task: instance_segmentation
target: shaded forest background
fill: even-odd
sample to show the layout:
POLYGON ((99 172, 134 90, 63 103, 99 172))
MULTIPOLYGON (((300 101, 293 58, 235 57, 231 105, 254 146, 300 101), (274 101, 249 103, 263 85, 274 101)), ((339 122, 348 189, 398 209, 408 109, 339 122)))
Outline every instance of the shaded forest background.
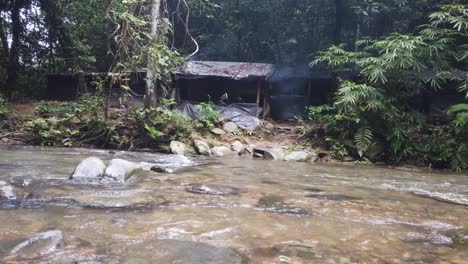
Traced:
MULTIPOLYGON (((190 59, 260 62, 287 64, 306 64, 311 61, 315 52, 328 48, 333 44, 345 43, 349 49, 355 50, 355 41, 367 36, 372 37, 384 36, 392 32, 415 33, 418 29, 417 25, 425 23, 429 14, 437 9, 439 5, 450 3, 462 3, 458 1, 414 0, 367 0, 361 1, 323 0, 188 0, 163 2, 164 7, 162 11, 170 29, 167 35, 167 45, 181 54, 191 54, 196 48, 193 38, 198 42, 201 50, 190 59)), ((115 1, 125 4, 133 1, 76 0, 11 0, 0 3, 0 36, 1 40, 0 73, 0 87, 6 96, 15 98, 30 97, 42 98, 45 91, 45 73, 56 72, 106 72, 110 70, 116 45, 113 33, 116 29, 115 21, 109 18, 110 4, 115 1)), ((142 4, 138 15, 145 18, 149 17, 151 1, 134 1, 142 4)))

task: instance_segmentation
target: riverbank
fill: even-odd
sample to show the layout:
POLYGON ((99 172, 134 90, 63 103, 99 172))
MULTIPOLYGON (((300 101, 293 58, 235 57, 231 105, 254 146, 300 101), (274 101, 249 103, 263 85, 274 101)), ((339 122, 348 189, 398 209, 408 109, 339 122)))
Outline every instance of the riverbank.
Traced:
POLYGON ((0 122, 0 144, 9 145, 34 145, 108 149, 155 152, 222 157, 249 156, 259 159, 336 164, 367 166, 378 166, 408 170, 427 170, 432 168, 431 164, 424 164, 410 161, 388 164, 382 161, 372 161, 363 157, 340 156, 334 151, 328 149, 326 140, 322 137, 307 137, 301 129, 301 124, 297 122, 276 123, 271 120, 260 122, 260 126, 255 130, 248 130, 218 116, 211 119, 190 121, 174 111, 163 108, 154 109, 150 111, 113 108, 109 109, 110 117, 106 123, 101 112, 92 97, 77 102, 29 101, 8 104, 3 118, 0 122))

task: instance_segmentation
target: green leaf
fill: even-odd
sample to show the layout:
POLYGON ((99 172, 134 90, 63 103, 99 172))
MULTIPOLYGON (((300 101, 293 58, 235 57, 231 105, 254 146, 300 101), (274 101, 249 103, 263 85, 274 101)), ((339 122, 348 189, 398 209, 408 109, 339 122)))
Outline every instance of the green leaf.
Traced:
POLYGON ((164 136, 166 135, 162 132, 158 130, 153 127, 151 127, 146 124, 144 125, 146 126, 144 126, 150 137, 154 139, 157 139, 164 136))

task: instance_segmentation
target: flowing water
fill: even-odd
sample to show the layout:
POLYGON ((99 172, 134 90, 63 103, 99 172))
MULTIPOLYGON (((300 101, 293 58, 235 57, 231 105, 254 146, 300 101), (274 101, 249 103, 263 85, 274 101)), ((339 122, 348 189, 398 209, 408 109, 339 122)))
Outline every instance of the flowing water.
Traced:
POLYGON ((294 163, 253 160, 249 158, 212 159, 196 157, 190 158, 168 155, 75 149, 56 149, 33 147, 1 147, 0 152, 0 180, 9 185, 15 197, 0 202, 0 263, 468 263, 468 176, 448 173, 416 172, 375 168, 294 163), (155 163, 176 169, 176 173, 141 172, 126 182, 69 180, 69 176, 80 161, 92 155, 107 161, 113 158, 121 158, 137 162, 155 163))

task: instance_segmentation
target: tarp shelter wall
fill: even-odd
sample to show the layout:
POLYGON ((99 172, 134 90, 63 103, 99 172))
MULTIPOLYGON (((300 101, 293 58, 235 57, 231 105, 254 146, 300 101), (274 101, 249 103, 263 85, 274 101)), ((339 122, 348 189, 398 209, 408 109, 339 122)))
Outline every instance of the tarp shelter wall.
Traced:
POLYGON ((199 61, 189 61, 183 65, 175 72, 174 76, 176 91, 176 98, 180 101, 189 101, 202 102, 210 100, 217 102, 225 93, 229 94, 227 103, 254 103, 260 106, 264 105, 266 85, 266 77, 273 71, 274 65, 261 63, 233 62, 199 61))

